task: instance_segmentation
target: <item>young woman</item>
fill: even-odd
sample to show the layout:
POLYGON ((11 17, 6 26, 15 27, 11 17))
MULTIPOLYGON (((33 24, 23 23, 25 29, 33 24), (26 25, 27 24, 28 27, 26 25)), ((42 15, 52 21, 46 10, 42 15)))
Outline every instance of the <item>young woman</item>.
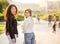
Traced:
POLYGON ((12 4, 13 5, 11 5, 7 8, 6 17, 5 15, 6 21, 6 34, 9 39, 8 35, 9 37, 10 35, 10 42, 9 40, 10 44, 15 44, 16 42, 16 37, 18 37, 17 24, 16 15, 17 17, 17 7, 16 6, 12 4))
POLYGON ((22 26, 23 32, 24 34, 25 44, 35 44, 35 36, 33 30, 34 25, 34 21, 32 17, 31 18, 32 14, 32 11, 30 9, 26 9, 28 10, 25 10, 24 14, 26 18, 22 26))

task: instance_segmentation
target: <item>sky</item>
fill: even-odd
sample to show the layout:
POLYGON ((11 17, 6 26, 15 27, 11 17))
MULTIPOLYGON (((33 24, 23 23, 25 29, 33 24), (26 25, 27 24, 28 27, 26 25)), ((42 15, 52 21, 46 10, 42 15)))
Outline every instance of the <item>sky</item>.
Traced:
POLYGON ((50 1, 54 1, 52 2, 57 1, 59 0, 11 0, 9 1, 14 1, 10 3, 17 2, 18 3, 19 2, 23 4, 27 4, 30 3, 28 4, 34 3, 32 4, 37 4, 41 7, 44 7, 48 5, 46 5, 47 3, 45 2, 50 1))
POLYGON ((40 0, 12 0, 14 1, 24 3, 40 3, 40 0))
MULTIPOLYGON (((53 1, 54 2, 54 1, 60 1, 60 0, 7 0, 10 1, 10 4, 14 3, 13 4, 15 4, 18 5, 19 8, 22 9, 22 4, 25 4, 25 5, 29 3, 30 4, 33 3, 33 6, 34 6, 33 9, 34 9, 35 6, 34 6, 34 4, 37 4, 39 8, 40 7, 40 8, 47 8, 47 1, 53 1), (20 6, 19 6, 19 3, 18 2, 20 2, 20 6), (20 7, 21 6, 21 7, 20 7)), ((25 8, 27 8, 24 6, 23 10, 25 8)), ((27 6, 27 7, 29 7, 27 6)), ((38 9, 38 10, 40 10, 38 9)), ((32 6, 31 6, 32 7, 32 6)), ((37 6, 36 7, 37 7, 37 6)))
POLYGON ((14 1, 24 3, 34 3, 38 4, 42 2, 44 3, 46 1, 59 1, 57 0, 12 0, 14 1))

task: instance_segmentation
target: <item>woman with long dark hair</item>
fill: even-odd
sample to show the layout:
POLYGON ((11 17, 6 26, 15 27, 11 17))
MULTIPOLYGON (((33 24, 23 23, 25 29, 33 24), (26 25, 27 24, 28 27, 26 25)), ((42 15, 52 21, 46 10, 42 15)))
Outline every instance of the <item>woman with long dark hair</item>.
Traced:
POLYGON ((9 5, 8 9, 7 7, 6 17, 5 15, 6 21, 6 35, 9 36, 11 41, 10 42, 9 40, 10 44, 15 44, 16 42, 16 37, 18 37, 17 24, 16 15, 17 17, 17 11, 18 11, 16 6, 12 4, 13 5, 9 5))

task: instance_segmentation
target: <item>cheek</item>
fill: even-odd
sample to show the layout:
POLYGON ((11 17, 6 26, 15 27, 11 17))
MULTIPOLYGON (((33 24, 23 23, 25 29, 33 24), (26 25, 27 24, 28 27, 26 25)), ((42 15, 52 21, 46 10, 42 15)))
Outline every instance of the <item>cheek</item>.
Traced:
POLYGON ((30 16, 29 12, 27 12, 27 16, 30 16))
POLYGON ((13 12, 16 13, 16 11, 17 10, 13 9, 13 12))
POLYGON ((26 13, 23 14, 26 16, 26 13))
POLYGON ((27 15, 25 14, 24 14, 25 16, 27 15))
POLYGON ((11 11, 14 15, 16 13, 16 9, 12 8, 11 11))
POLYGON ((26 16, 29 16, 29 13, 27 12, 23 14, 26 16))

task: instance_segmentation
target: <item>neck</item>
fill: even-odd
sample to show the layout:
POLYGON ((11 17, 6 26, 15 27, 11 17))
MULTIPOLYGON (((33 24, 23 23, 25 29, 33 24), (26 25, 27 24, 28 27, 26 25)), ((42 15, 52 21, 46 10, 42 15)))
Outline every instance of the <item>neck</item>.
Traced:
POLYGON ((25 18, 31 17, 32 16, 29 16, 25 18))

